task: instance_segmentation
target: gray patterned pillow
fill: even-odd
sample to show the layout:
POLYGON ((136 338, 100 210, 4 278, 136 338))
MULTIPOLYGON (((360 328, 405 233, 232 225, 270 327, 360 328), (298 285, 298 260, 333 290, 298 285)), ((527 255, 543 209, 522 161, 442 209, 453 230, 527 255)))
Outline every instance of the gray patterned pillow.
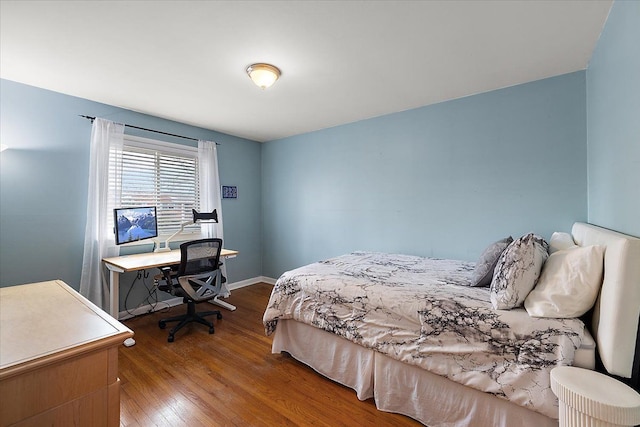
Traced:
POLYGON ((517 239, 510 244, 501 255, 496 266, 490 288, 490 298, 494 309, 511 309, 521 306, 529 293, 534 287, 540 275, 541 268, 548 257, 548 243, 539 236, 530 233, 517 239))
POLYGON ((482 286, 489 286, 492 280, 495 268, 499 258, 502 253, 514 239, 510 236, 508 237, 493 243, 484 250, 476 264, 475 268, 472 274, 471 286, 477 287, 482 286))

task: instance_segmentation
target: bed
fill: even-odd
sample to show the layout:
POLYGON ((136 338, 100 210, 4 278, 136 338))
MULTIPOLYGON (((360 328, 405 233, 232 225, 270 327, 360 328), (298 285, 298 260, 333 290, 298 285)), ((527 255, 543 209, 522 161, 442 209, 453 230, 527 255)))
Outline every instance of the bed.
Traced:
POLYGON ((323 375, 354 390, 360 400, 373 398, 379 410, 404 414, 430 426, 490 425, 495 426, 557 426, 558 402, 550 389, 548 372, 556 366, 569 365, 600 370, 636 385, 638 380, 637 340, 640 311, 640 239, 584 223, 574 223, 570 237, 571 243, 581 248, 601 247, 602 278, 594 295, 597 299, 591 311, 581 318, 531 317, 523 307, 496 311, 488 288, 468 286, 476 263, 415 257, 405 255, 356 252, 299 268, 283 274, 276 283, 263 318, 267 334, 274 334, 272 353, 286 352, 323 375))

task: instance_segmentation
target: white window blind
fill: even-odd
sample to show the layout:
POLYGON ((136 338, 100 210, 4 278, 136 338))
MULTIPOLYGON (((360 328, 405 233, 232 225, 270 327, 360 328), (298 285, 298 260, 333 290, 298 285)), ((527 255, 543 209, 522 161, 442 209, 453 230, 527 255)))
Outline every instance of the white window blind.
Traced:
MULTIPOLYGON (((192 220, 192 209, 200 210, 200 195, 198 165, 198 152, 197 148, 129 136, 125 136, 121 167, 117 166, 117 155, 113 153, 110 168, 110 186, 114 193, 120 196, 113 199, 114 207, 155 206, 157 210, 158 232, 160 236, 168 236, 179 230, 182 223, 192 220), (119 206, 115 205, 119 198, 119 206)), ((185 233, 200 233, 200 226, 185 227, 185 233)))

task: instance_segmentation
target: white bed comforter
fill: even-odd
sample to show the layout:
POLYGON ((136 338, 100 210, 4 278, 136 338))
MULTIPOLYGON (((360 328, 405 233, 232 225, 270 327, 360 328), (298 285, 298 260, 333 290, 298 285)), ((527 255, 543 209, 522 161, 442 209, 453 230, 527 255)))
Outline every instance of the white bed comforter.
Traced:
POLYGON ((579 319, 546 319, 530 317, 524 309, 494 310, 490 302, 488 288, 468 287, 474 263, 394 254, 357 252, 312 264, 284 273, 275 285, 263 318, 267 335, 275 331, 278 319, 293 319, 328 331, 401 361, 418 366, 457 382, 500 397, 553 418, 558 418, 557 400, 550 389, 550 371, 554 366, 572 364, 574 353, 581 343, 584 325, 579 319))

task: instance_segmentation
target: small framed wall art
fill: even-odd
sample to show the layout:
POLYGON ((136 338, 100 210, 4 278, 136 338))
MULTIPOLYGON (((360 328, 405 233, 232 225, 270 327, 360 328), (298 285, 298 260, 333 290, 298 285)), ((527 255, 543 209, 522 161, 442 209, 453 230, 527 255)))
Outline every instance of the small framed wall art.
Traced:
POLYGON ((222 186, 222 198, 225 199, 236 199, 237 197, 237 186, 222 186))

